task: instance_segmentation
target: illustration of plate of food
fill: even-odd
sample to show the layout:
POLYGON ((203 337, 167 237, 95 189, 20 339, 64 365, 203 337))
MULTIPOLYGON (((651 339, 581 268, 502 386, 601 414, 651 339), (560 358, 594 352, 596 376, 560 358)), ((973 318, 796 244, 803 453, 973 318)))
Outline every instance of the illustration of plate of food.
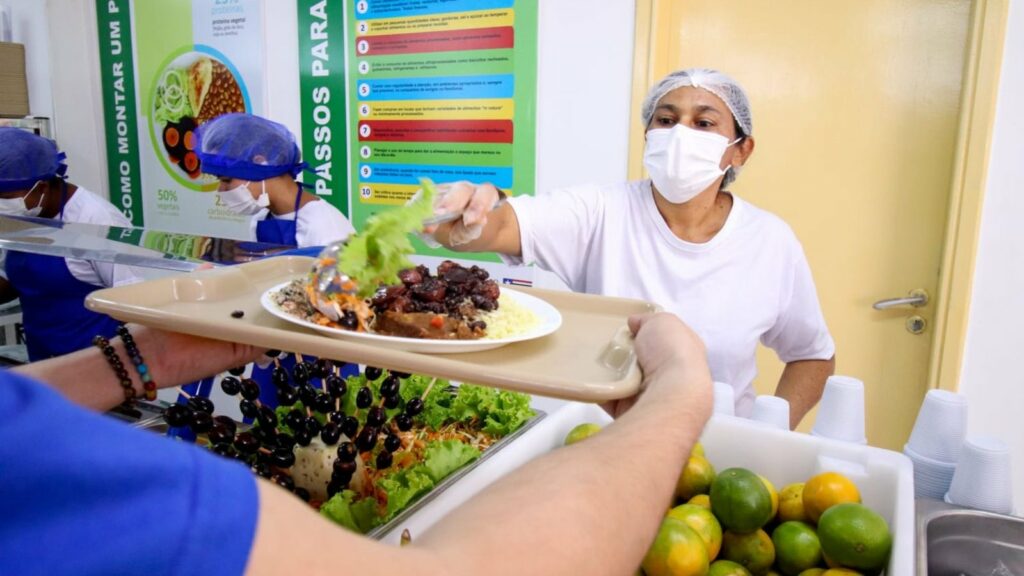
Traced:
POLYGON ((198 127, 223 114, 249 112, 251 107, 246 89, 238 72, 226 57, 212 49, 196 45, 190 50, 173 57, 158 73, 151 94, 150 130, 155 151, 166 169, 181 184, 197 190, 210 188, 215 179, 202 175, 201 164, 195 149, 196 143, 195 132, 198 127))

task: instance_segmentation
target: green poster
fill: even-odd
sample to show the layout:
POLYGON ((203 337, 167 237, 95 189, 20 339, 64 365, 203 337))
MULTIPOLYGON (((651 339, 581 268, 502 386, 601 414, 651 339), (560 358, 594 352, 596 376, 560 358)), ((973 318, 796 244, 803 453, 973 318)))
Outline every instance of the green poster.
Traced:
MULTIPOLYGON (((458 181, 490 182, 512 195, 533 193, 535 178, 535 121, 537 0, 346 0, 349 107, 349 165, 351 217, 357 229, 377 210, 405 203, 417 190, 419 177, 428 177, 439 183, 458 181)), ((530 283, 527 271, 496 265, 488 265, 508 283, 530 283)), ((443 250, 433 250, 418 242, 418 251, 427 261, 455 255, 443 250)), ((500 262, 495 255, 458 255, 460 259, 500 262)))
POLYGON ((301 144, 304 160, 311 166, 302 179, 318 196, 334 205, 344 213, 350 216, 347 174, 347 164, 345 90, 345 34, 343 0, 297 0, 298 24, 300 91, 302 126, 301 144))
POLYGON ((97 0, 104 87, 104 102, 111 198, 137 225, 156 230, 246 239, 251 235, 250 218, 234 214, 217 202, 215 177, 204 174, 196 150, 196 131, 205 123, 223 114, 242 112, 260 114, 264 109, 263 0, 97 0))

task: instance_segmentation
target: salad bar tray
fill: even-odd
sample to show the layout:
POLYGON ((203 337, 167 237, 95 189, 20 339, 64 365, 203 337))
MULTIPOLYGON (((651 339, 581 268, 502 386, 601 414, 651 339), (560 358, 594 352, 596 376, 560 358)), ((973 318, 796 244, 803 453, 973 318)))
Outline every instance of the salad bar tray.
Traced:
POLYGON ((449 354, 428 354, 386 347, 373 342, 328 337, 271 314, 260 300, 273 287, 307 275, 315 260, 303 257, 275 257, 235 266, 201 271, 93 292, 86 301, 87 307, 122 321, 195 335, 398 370, 478 383, 520 392, 581 401, 596 402, 630 397, 638 391, 641 378, 626 320, 630 315, 659 311, 658 306, 642 301, 535 289, 515 288, 519 292, 542 300, 558 311, 562 324, 552 334, 483 351, 449 354))

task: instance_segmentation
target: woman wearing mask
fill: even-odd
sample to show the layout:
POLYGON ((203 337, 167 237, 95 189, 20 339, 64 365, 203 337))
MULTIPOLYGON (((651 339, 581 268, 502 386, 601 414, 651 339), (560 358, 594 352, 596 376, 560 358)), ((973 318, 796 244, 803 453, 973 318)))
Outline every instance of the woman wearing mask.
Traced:
MULTIPOLYGON (((114 264, 16 252, 7 252, 0 267, 0 292, 4 301, 20 297, 28 357, 34 361, 69 353, 89 346, 95 335, 113 337, 117 323, 109 317, 91 312, 84 307, 84 298, 94 290, 137 282, 140 278, 128 267, 114 264)), ((132 224, 112 204, 90 191, 66 181, 64 156, 52 141, 18 128, 0 127, 0 215, 27 216, 89 224, 128 227, 132 224)))
MULTIPOLYGON (((218 203, 235 213, 252 217, 250 238, 260 242, 292 246, 302 249, 319 247, 347 238, 355 229, 337 208, 304 190, 295 179, 307 166, 291 132, 282 125, 261 117, 247 114, 227 114, 202 125, 197 132, 197 150, 203 172, 219 178, 218 203)), ((276 390, 272 383, 272 364, 255 365, 250 376, 261 384, 261 401, 271 406, 277 406, 276 390)), ((296 361, 294 355, 287 355, 275 362, 290 371, 296 361)), ((213 392, 205 380, 197 387, 186 388, 191 393, 208 394, 213 392)), ((349 366, 343 373, 351 375, 357 368, 349 366)))
POLYGON ((197 132, 197 149, 203 172, 219 178, 218 203, 235 213, 252 217, 251 238, 261 242, 302 247, 322 246, 347 237, 355 230, 342 213, 329 203, 305 191, 295 179, 306 167, 294 138, 286 127, 261 117, 245 114, 227 114, 202 125, 197 132))
POLYGON ((793 231, 781 219, 746 202, 727 190, 754 151, 750 105, 742 88, 730 77, 709 69, 689 69, 671 73, 650 91, 641 108, 646 138, 644 162, 651 179, 611 185, 587 185, 536 197, 518 197, 491 211, 501 193, 491 185, 453 184, 437 201, 437 212, 463 211, 462 219, 428 231, 437 241, 459 250, 497 252, 513 263, 535 264, 556 274, 574 291, 638 298, 658 303, 690 324, 706 343, 713 377, 734 387, 738 414, 749 415, 755 395, 752 384, 756 374, 755 350, 759 341, 774 350, 786 366, 775 393, 791 405, 791 424, 794 428, 819 399, 827 377, 833 373, 835 347, 824 320, 807 260, 793 231))

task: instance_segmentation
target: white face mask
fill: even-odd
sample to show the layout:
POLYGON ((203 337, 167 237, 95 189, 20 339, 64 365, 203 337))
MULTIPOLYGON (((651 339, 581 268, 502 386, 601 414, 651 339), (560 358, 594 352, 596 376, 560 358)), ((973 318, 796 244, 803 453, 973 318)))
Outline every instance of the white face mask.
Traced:
POLYGON ((43 205, 44 194, 40 197, 36 206, 32 208, 27 207, 27 199, 35 189, 39 182, 37 182, 25 196, 16 198, 0 198, 0 215, 37 217, 41 213, 43 205))
POLYGON ((730 142, 725 137, 718 134, 696 130, 678 124, 670 129, 652 129, 647 134, 644 156, 644 163, 657 190, 665 199, 674 204, 682 204, 697 196, 725 173, 720 164, 726 149, 741 139, 730 142))
POLYGON ((254 199, 248 187, 249 182, 227 191, 219 191, 218 195, 221 202, 226 208, 232 212, 243 215, 255 215, 266 209, 270 203, 269 197, 265 188, 265 181, 262 181, 262 192, 258 198, 254 199))

